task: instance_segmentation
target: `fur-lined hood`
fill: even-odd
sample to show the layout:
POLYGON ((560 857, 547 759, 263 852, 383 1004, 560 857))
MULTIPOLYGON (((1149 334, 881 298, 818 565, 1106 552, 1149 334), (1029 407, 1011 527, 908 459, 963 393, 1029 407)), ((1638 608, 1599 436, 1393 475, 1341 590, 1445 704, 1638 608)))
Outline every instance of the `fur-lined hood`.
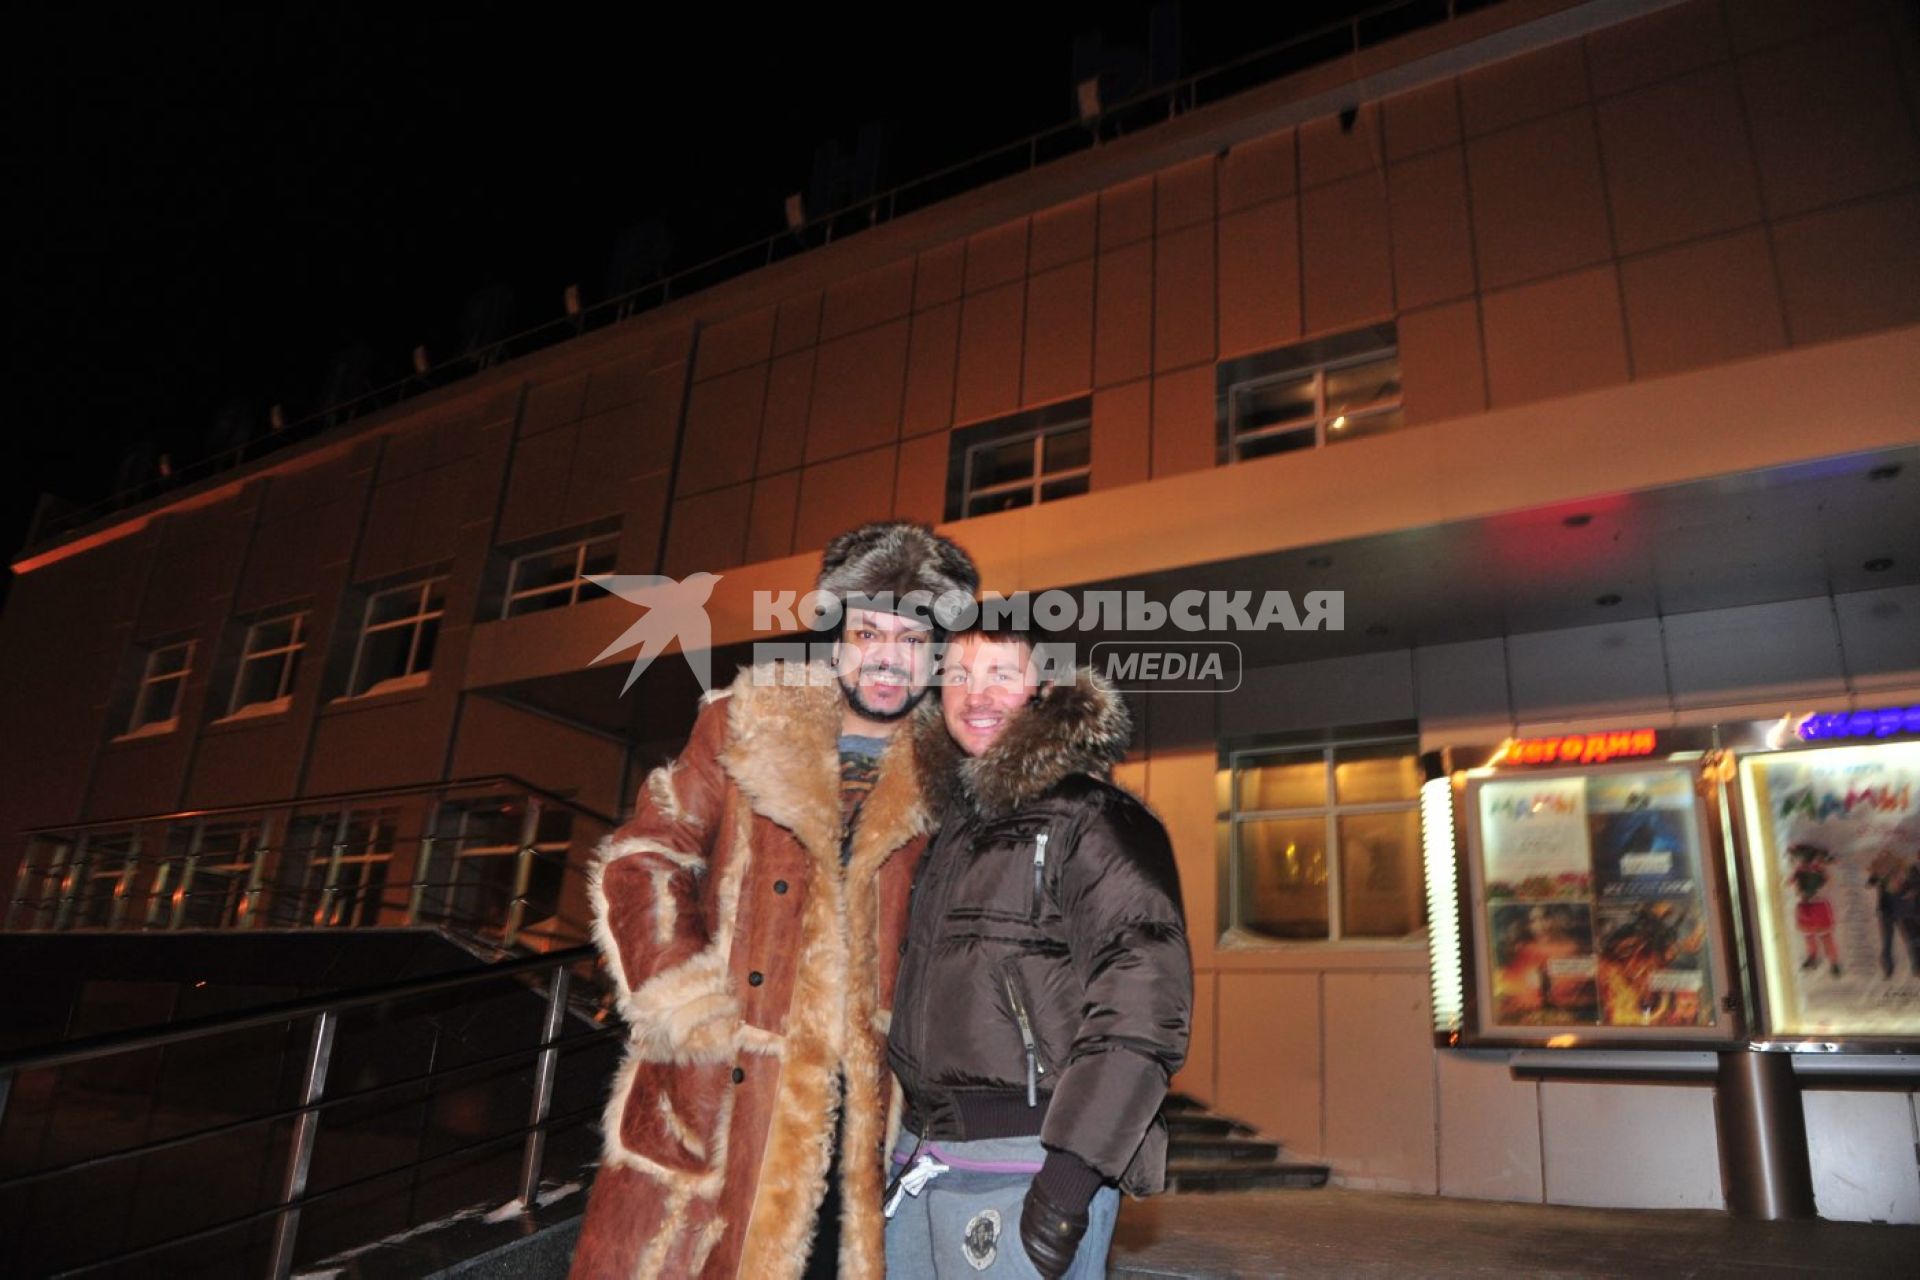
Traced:
POLYGON ((940 812, 954 802, 964 802, 978 817, 993 819, 1011 814, 1040 798, 1064 779, 1080 773, 1103 777, 1124 757, 1131 740, 1132 720, 1126 702, 1106 679, 1087 666, 1076 669, 1072 683, 1049 685, 982 755, 967 758, 947 732, 936 689, 916 715, 914 734, 916 763, 929 804, 940 812))

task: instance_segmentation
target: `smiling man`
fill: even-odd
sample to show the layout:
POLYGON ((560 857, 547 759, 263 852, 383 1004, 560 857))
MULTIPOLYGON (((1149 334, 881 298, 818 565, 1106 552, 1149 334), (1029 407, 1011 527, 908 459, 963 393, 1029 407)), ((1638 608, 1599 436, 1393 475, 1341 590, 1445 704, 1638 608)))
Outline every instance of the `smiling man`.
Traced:
POLYGON ((1144 805, 1106 777, 1129 743, 1131 722, 1121 697, 1090 669, 1058 684, 1044 682, 1032 641, 1019 633, 971 631, 954 638, 941 663, 941 714, 915 726, 928 787, 952 779, 945 819, 929 850, 915 892, 908 953, 897 986, 888 1055, 907 1097, 903 1129, 893 1155, 886 1248, 889 1276, 1102 1276, 1122 1190, 1144 1196, 1164 1187, 1166 1134, 1156 1115, 1171 1076, 1185 1058, 1193 982, 1177 873, 1165 829, 1144 805))
POLYGON ((683 754, 648 777, 631 818, 601 845, 591 881, 595 934, 630 1030, 629 1048, 603 1119, 605 1150, 572 1264, 575 1277, 875 1277, 882 1275, 881 1191, 889 1087, 883 1050, 886 1019, 904 938, 909 886, 933 820, 923 795, 910 734, 896 732, 927 693, 938 634, 930 619, 891 612, 892 602, 976 591, 977 571, 961 548, 922 525, 888 521, 839 535, 824 551, 817 589, 845 603, 830 662, 754 667, 704 704, 683 754))

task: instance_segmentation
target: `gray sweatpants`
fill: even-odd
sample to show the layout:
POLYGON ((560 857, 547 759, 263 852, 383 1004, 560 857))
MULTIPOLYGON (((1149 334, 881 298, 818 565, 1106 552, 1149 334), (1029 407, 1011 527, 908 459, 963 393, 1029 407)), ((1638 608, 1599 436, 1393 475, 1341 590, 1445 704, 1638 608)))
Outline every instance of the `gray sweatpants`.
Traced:
MULTIPOLYGON (((1038 1137, 923 1143, 920 1151, 948 1166, 915 1196, 903 1195, 885 1230, 887 1276, 963 1280, 1005 1277, 1032 1280, 1038 1275, 1019 1239, 1019 1222, 1026 1193, 1046 1154, 1038 1137)), ((1108 1185, 1096 1193, 1090 1207, 1090 1226, 1067 1276, 1068 1280, 1093 1280, 1106 1274, 1106 1259, 1117 1218, 1120 1191, 1108 1185)), ((889 1183, 904 1167, 916 1144, 916 1136, 903 1130, 887 1171, 889 1183)))

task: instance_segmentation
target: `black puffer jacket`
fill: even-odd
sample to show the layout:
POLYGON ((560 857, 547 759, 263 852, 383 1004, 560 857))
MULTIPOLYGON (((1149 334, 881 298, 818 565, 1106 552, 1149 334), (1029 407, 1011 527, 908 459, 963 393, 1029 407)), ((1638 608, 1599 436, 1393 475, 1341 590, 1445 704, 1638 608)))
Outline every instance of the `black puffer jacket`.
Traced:
POLYGON ((907 1125, 927 1140, 1033 1135, 1133 1194, 1150 1194, 1164 1187, 1165 1133, 1156 1116, 1170 1077, 1186 1057, 1193 979, 1175 862, 1164 827, 1142 803, 1104 778, 1129 741, 1130 719, 1122 699, 1099 678, 1083 670, 1073 684, 1051 687, 979 758, 961 758, 936 715, 915 727, 927 778, 951 778, 944 823, 930 846, 914 888, 908 950, 898 979, 889 1039, 890 1060, 907 1096, 907 1125))

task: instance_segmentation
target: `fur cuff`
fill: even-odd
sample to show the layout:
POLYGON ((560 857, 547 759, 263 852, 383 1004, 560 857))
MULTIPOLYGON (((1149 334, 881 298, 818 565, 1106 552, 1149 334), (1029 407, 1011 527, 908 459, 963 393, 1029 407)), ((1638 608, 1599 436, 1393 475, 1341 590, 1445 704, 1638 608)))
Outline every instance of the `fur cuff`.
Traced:
POLYGON ((734 1057, 742 1009, 730 988, 724 956, 711 947, 681 965, 648 979, 623 1002, 635 1049, 644 1061, 683 1063, 718 1062, 734 1057))

